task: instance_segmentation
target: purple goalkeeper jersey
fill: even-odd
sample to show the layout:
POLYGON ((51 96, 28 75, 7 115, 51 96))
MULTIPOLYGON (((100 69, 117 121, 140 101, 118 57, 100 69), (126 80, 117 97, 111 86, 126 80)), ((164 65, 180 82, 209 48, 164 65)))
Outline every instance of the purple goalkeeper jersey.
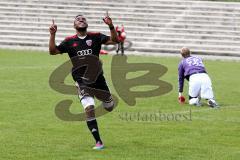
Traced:
POLYGON ((199 73, 206 73, 206 72, 202 59, 198 57, 188 56, 190 57, 183 58, 179 64, 178 69, 178 74, 179 92, 183 92, 184 82, 185 77, 188 81, 191 75, 199 73))

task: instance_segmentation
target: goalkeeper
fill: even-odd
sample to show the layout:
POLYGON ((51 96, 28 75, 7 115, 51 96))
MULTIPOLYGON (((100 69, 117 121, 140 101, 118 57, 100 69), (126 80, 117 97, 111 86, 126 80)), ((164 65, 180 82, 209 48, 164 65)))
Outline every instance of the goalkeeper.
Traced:
POLYGON ((185 47, 184 46, 181 50, 181 54, 183 58, 180 62, 178 68, 178 73, 179 79, 178 77, 179 89, 179 101, 182 102, 186 99, 183 96, 184 79, 186 78, 189 82, 189 103, 190 105, 201 106, 200 100, 202 99, 206 99, 209 106, 214 108, 218 107, 218 105, 214 99, 214 95, 213 93, 211 80, 207 73, 204 65, 201 58, 197 57, 191 56, 191 53, 189 49, 185 47))

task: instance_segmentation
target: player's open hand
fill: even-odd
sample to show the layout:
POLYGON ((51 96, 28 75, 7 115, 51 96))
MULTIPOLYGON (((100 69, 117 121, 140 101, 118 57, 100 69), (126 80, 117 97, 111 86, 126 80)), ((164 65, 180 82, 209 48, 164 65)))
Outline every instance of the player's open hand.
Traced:
POLYGON ((109 26, 113 25, 112 24, 112 20, 109 16, 108 12, 107 10, 105 18, 103 18, 103 21, 109 26))
POLYGON ((49 30, 50 34, 53 35, 57 32, 57 26, 54 21, 55 20, 52 20, 52 24, 50 25, 49 30))

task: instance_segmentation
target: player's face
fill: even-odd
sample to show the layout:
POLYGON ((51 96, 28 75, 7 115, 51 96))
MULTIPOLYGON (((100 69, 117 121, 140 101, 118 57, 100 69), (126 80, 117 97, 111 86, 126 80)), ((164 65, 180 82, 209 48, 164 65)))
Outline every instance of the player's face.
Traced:
POLYGON ((83 28, 87 28, 88 26, 88 24, 85 17, 81 16, 77 16, 74 21, 74 26, 76 29, 83 28))

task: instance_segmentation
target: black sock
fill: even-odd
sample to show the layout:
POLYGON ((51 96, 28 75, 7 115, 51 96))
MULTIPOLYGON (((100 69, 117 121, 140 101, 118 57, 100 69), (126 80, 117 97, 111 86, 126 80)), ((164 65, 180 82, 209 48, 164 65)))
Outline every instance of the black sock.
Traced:
POLYGON ((99 142, 103 143, 101 142, 103 141, 101 141, 98 129, 98 127, 96 119, 89 121, 87 121, 87 125, 94 138, 96 141, 96 143, 99 142))

